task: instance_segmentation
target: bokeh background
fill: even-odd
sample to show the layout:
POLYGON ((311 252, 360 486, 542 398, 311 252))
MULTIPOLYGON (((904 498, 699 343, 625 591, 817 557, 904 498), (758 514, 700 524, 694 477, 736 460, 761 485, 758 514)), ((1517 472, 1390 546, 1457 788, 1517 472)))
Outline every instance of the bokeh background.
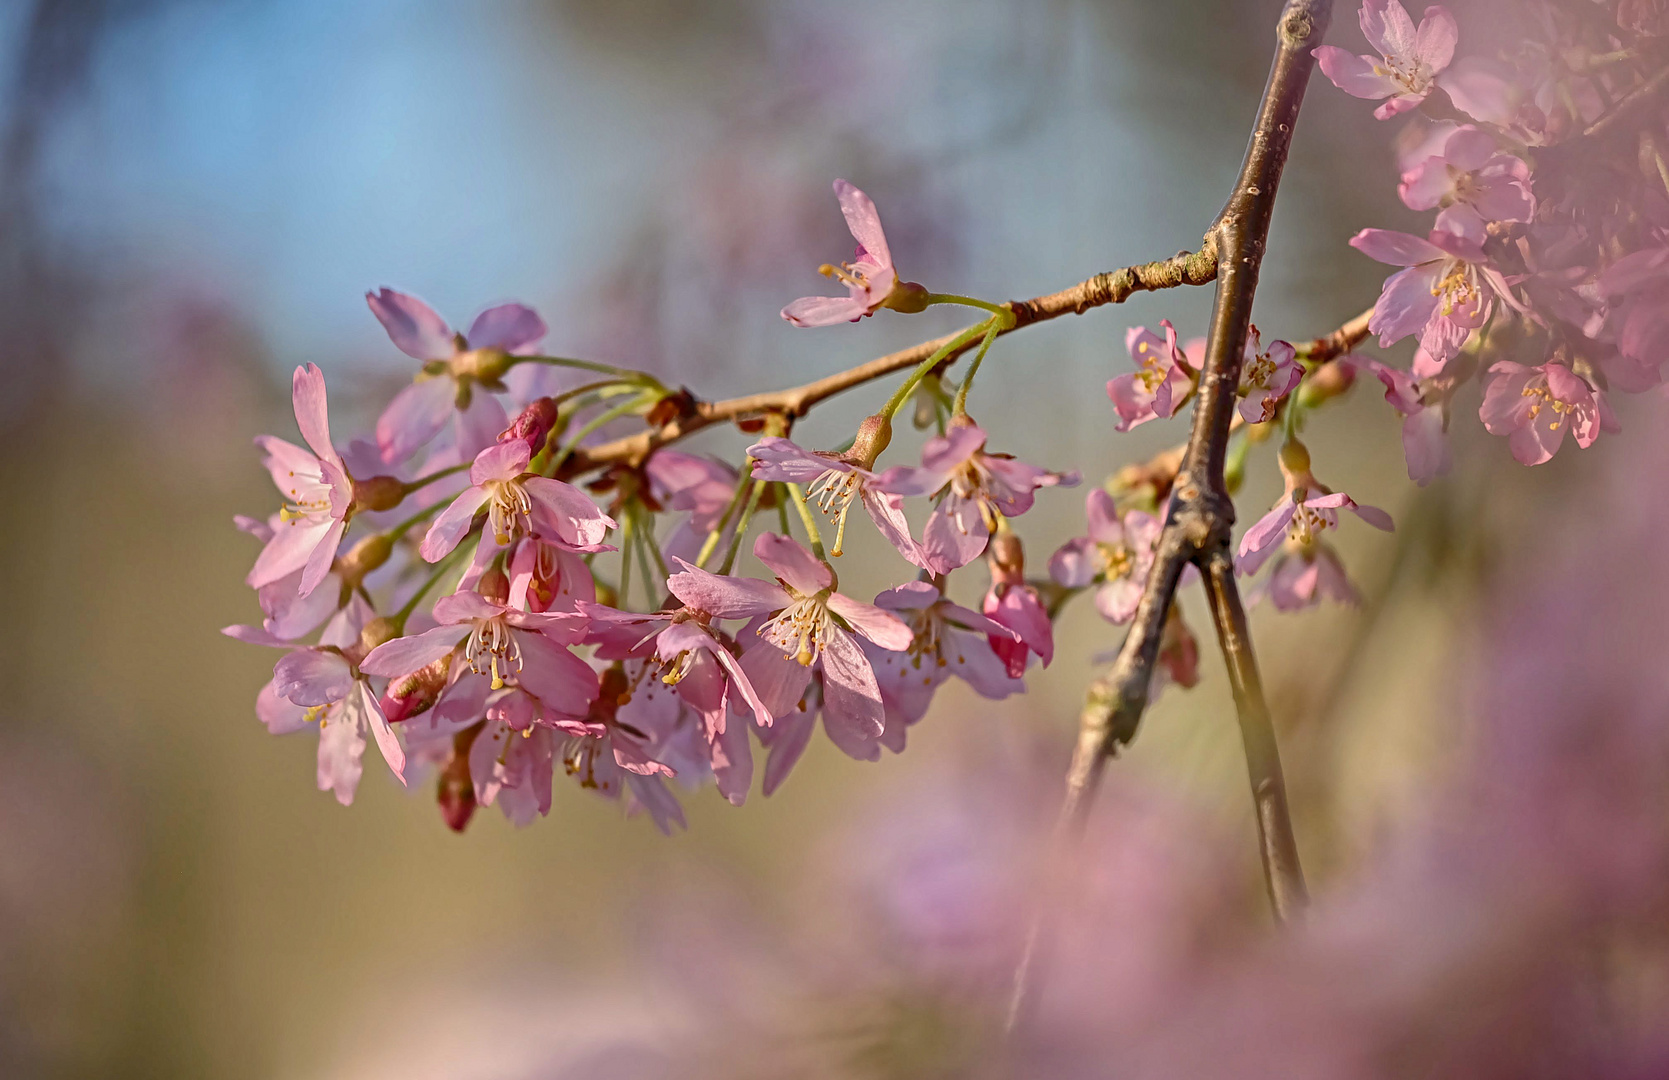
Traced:
MULTIPOLYGON (((0 1074, 18 1077, 538 1077, 607 1049, 614 1037, 658 1030, 682 1007, 645 993, 672 936, 694 949, 716 931, 669 914, 715 904, 802 952, 830 929, 829 897, 883 872, 888 838, 930 821, 957 784, 1009 784, 997 802, 1046 820, 1093 661, 1119 638, 1082 603, 1057 628, 1058 658, 1024 698, 992 706, 952 686, 900 756, 857 764, 820 739, 780 793, 733 810, 710 789, 686 801, 690 830, 670 839, 560 779, 551 816, 520 832, 486 811, 462 837, 445 829, 426 786, 407 792, 372 767, 351 810, 313 789, 311 740, 269 738, 251 708, 273 657, 217 633, 257 613, 241 579, 256 551, 229 519, 268 512, 273 497, 248 439, 259 431, 290 435, 288 371, 306 361, 325 369, 339 432, 368 421, 411 370, 364 307, 363 292, 385 284, 421 295, 456 323, 504 299, 533 303, 551 324, 550 351, 638 365, 710 398, 799 383, 957 325, 937 312, 815 332, 790 329, 776 309, 821 284, 812 269, 848 244, 828 184, 843 175, 876 198, 903 274, 939 289, 998 299, 1047 293, 1113 267, 1194 247, 1233 178, 1266 69, 1275 0, 842 0, 626 0, 471 4, 404 0, 17 0, 0 6, 0 851, 0 1074)), ((1526 535, 1621 452, 1613 439, 1527 474, 1498 442, 1462 424, 1456 475, 1420 492, 1404 478, 1396 419, 1368 386, 1311 425, 1318 474, 1398 516, 1396 537, 1345 527, 1339 543, 1367 599, 1362 608, 1253 618, 1287 757, 1302 850, 1322 896, 1447 769, 1462 723, 1453 677, 1474 602, 1526 535)), ((1343 246, 1358 227, 1415 225, 1396 199, 1389 135, 1357 100, 1314 86, 1285 183, 1255 318, 1268 338, 1324 334, 1372 302, 1384 270, 1343 246)), ((1021 458, 1099 478, 1182 438, 1179 422, 1117 436, 1102 383, 1124 367, 1123 330, 1169 316, 1187 336, 1203 332, 1210 290, 1146 297, 1005 339, 985 367, 971 408, 1021 458)), ((1202 604, 1186 607, 1205 647, 1199 688, 1165 693, 1110 781, 1182 800, 1207 826, 1167 837, 1167 855, 1187 858, 1229 836, 1244 917, 1263 920, 1238 734, 1202 604)), ((1035 566, 1082 525, 1082 492, 1045 492, 1022 530, 1035 566)), ((886 391, 872 387, 829 404, 800 428, 809 444, 837 443, 886 391)), ((850 592, 886 587, 900 570, 877 543, 859 543, 841 568, 850 592)), ((1280 493, 1272 461, 1254 456, 1241 506, 1249 520, 1280 493)), ((747 437, 718 430, 697 445, 736 457, 747 437)), ((1332 40, 1358 44, 1347 12, 1332 40)))

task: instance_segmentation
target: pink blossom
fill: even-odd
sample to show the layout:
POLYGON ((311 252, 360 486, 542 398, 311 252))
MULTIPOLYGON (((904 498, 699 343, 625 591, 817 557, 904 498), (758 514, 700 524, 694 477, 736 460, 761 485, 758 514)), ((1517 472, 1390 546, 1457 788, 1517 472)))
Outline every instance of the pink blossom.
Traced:
POLYGON ((836 455, 805 451, 786 438, 766 437, 748 448, 747 454, 753 461, 753 475, 756 479, 808 485, 807 498, 836 520, 836 537, 829 553, 838 557, 842 552, 848 512, 855 498, 860 502, 884 537, 912 564, 926 568, 926 557, 912 537, 902 507, 902 496, 880 489, 877 475, 836 455))
POLYGON ((587 718, 592 733, 569 737, 563 753, 566 770, 581 786, 605 798, 624 801, 628 815, 646 810, 664 835, 685 824, 682 808, 662 780, 677 773, 661 760, 669 738, 675 730, 684 707, 677 695, 654 679, 650 665, 631 663, 613 666, 603 673, 602 688, 587 718))
POLYGON ((374 648, 361 664, 361 671, 398 679, 452 654, 474 673, 490 677, 492 691, 513 683, 539 700, 550 711, 565 716, 584 716, 598 691, 596 672, 565 647, 581 640, 584 620, 576 614, 555 612, 540 614, 514 609, 473 592, 460 592, 444 597, 435 604, 434 617, 441 625, 420 634, 398 638, 374 648))
MULTIPOLYGON (((318 646, 293 649, 276 663, 272 680, 261 689, 256 702, 257 717, 274 735, 291 734, 317 722, 319 731, 316 778, 319 791, 333 791, 341 805, 351 805, 362 773, 362 757, 368 735, 374 739, 391 770, 405 784, 406 756, 362 670, 353 662, 359 651, 359 634, 372 615, 368 606, 356 597, 324 630, 318 646)), ((232 632, 244 628, 228 628, 228 634, 257 643, 278 646, 286 644, 274 639, 261 640, 232 632)))
POLYGON ((596 597, 595 582, 589 567, 579 554, 534 537, 526 537, 516 542, 504 563, 509 582, 508 602, 510 606, 533 612, 574 611, 578 602, 594 602, 596 597))
POLYGON ((1395 0, 1364 0, 1359 17, 1363 35, 1381 56, 1355 55, 1335 46, 1320 46, 1313 51, 1324 74, 1339 88, 1358 98, 1387 100, 1375 110, 1375 117, 1384 120, 1417 107, 1430 93, 1435 77, 1448 66, 1458 41, 1458 27, 1447 9, 1437 5, 1427 9, 1417 29, 1404 7, 1395 0))
POLYGON ((1244 575, 1255 574, 1284 538, 1299 546, 1311 545, 1326 529, 1338 527, 1338 510, 1348 510, 1370 525, 1385 531, 1393 531, 1394 525, 1386 512, 1376 507, 1358 504, 1342 492, 1329 493, 1310 479, 1289 490, 1271 511, 1255 522, 1243 537, 1238 549, 1237 570, 1244 575))
POLYGON ((1278 405, 1304 378, 1304 368, 1296 359, 1296 350, 1290 343, 1279 340, 1272 342, 1267 352, 1262 351, 1260 334, 1254 325, 1249 329, 1239 387, 1241 397, 1238 408, 1245 422, 1255 424, 1273 420, 1278 405))
POLYGON ((1409 478, 1422 487, 1436 477, 1448 473, 1452 464, 1452 455, 1447 436, 1447 395, 1440 392, 1429 392, 1424 387, 1439 380, 1432 378, 1422 380, 1401 370, 1367 358, 1346 357, 1337 362, 1349 362, 1372 373, 1385 387, 1385 399, 1403 417, 1402 440, 1409 478))
POLYGON ((663 555, 695 560, 709 533, 717 527, 736 492, 737 472, 730 466, 706 457, 663 448, 655 451, 649 459, 644 470, 649 482, 650 497, 662 507, 675 511, 687 511, 687 515, 660 544, 663 555))
MULTIPOLYGON (((504 363, 491 354, 532 355, 547 332, 547 327, 534 310, 516 302, 485 309, 474 319, 467 336, 453 332, 441 317, 418 298, 386 288, 366 295, 367 302, 397 348, 426 366, 415 382, 397 394, 377 423, 377 439, 386 461, 394 465, 408 458, 458 414, 481 413, 475 423, 458 416, 459 428, 487 426, 497 430, 506 426, 503 408, 489 394, 472 392, 477 386, 500 391, 504 363)), ((466 447, 463 452, 466 459, 481 447, 466 447)))
POLYGON ((1523 160, 1499 151, 1494 137, 1472 125, 1456 128, 1445 141, 1440 152, 1404 172, 1398 190, 1405 204, 1416 211, 1443 207, 1445 214, 1463 221, 1447 230, 1468 235, 1481 235, 1485 223, 1496 221, 1531 222, 1536 206, 1530 183, 1530 169, 1523 160))
POLYGON ((517 538, 531 535, 569 551, 608 551, 602 542, 615 523, 586 494, 565 482, 525 473, 531 454, 525 441, 518 440, 489 446, 478 455, 470 471, 471 487, 465 490, 431 525, 419 549, 424 560, 435 563, 451 552, 470 529, 476 514, 485 506, 488 514, 481 541, 484 550, 506 547, 517 538))
POLYGON ((1532 368, 1506 360, 1491 365, 1479 415, 1489 433, 1507 436, 1513 457, 1525 466, 1541 464, 1552 458, 1569 430, 1583 449, 1593 444, 1602 430, 1614 432, 1620 430, 1601 392, 1594 390, 1569 368, 1553 362, 1532 368))
POLYGON ((1651 369, 1645 382, 1661 381, 1660 370, 1669 353, 1669 244, 1658 243, 1630 253, 1612 263, 1599 277, 1597 287, 1610 304, 1610 317, 1619 353, 1651 369))
POLYGON ((1031 508, 1037 488, 1059 485, 1072 486, 1079 482, 1077 473, 1053 473, 1004 455, 985 453, 986 432, 964 416, 953 422, 946 434, 926 441, 920 467, 895 466, 876 478, 873 485, 881 491, 902 496, 931 496, 939 501, 925 528, 920 546, 926 570, 943 574, 967 564, 984 552, 999 517, 1017 517, 1031 508))
POLYGON ((859 741, 874 742, 884 731, 884 706, 872 666, 855 639, 861 637, 889 650, 906 650, 914 639, 908 627, 893 614, 834 592, 833 572, 791 537, 765 533, 755 542, 754 553, 777 577, 777 584, 757 580, 718 576, 685 564, 668 584, 686 605, 720 619, 771 616, 755 629, 760 642, 743 653, 741 669, 771 717, 780 718, 794 710, 803 697, 815 667, 823 673, 825 692, 824 723, 859 741))
MULTIPOLYGON (((261 628, 245 627, 227 628, 226 633, 245 641, 251 638, 232 632, 238 630, 287 642, 305 637, 338 612, 341 606, 341 578, 334 571, 326 575, 320 586, 306 596, 300 595, 300 585, 304 570, 297 570, 289 575, 257 588, 257 599, 264 616, 261 628)), ((286 519, 281 513, 264 522, 241 515, 234 516, 234 524, 267 545, 286 519)))
POLYGON ((1161 339, 1145 328, 1130 328, 1126 334, 1127 350, 1139 369, 1135 372, 1115 377, 1107 383, 1107 393, 1121 419, 1115 430, 1124 432, 1156 418, 1172 417, 1193 392, 1198 380, 1198 357, 1191 363, 1188 355, 1178 347, 1176 331, 1169 320, 1162 320, 1165 336, 1161 339))
POLYGON ((1102 617, 1115 624, 1125 624, 1133 617, 1154 558, 1154 548, 1163 526, 1157 518, 1140 510, 1127 511, 1120 520, 1113 497, 1101 487, 1090 491, 1086 499, 1088 535, 1068 541, 1048 561, 1051 579, 1066 588, 1083 588, 1099 583, 1094 601, 1102 617))
POLYGON ((1518 310, 1520 306, 1500 273, 1489 265, 1478 239, 1438 229, 1425 240, 1405 233, 1367 228, 1351 239, 1350 244, 1377 261, 1407 267, 1386 280, 1369 326, 1378 336, 1383 348, 1411 334, 1420 333, 1420 345, 1437 364, 1445 363, 1456 355, 1474 330, 1486 323, 1497 298, 1518 310))
POLYGON ((1045 668, 1051 663, 1053 654, 1052 622, 1035 589, 1021 581, 994 580, 982 603, 984 614, 1011 632, 1006 635, 990 634, 988 639, 993 650, 1003 662, 1009 675, 1015 679, 1023 676, 1031 654, 1035 653, 1045 668))
POLYGON ((876 606, 897 613, 914 635, 908 648, 898 652, 866 644, 887 709, 886 741, 895 752, 903 748, 904 728, 924 718, 936 690, 954 674, 984 697, 995 701, 1026 690, 1023 682, 1012 676, 989 642, 993 638, 1019 642, 1019 635, 995 620, 949 601, 935 585, 925 581, 912 581, 877 595, 876 606))
POLYGON ((268 542, 245 580, 255 589, 272 584, 300 571, 299 596, 311 595, 330 570, 354 506, 354 485, 330 439, 324 379, 317 366, 297 367, 293 377, 293 401, 297 424, 311 452, 272 436, 259 436, 255 442, 265 453, 263 463, 287 502, 268 542))
POLYGON ((907 311, 922 310, 920 298, 925 292, 919 285, 901 283, 896 272, 876 207, 866 194, 843 179, 837 179, 833 186, 848 226, 858 243, 853 261, 836 266, 825 264, 818 271, 848 287, 849 296, 842 298, 815 296, 798 299, 781 310, 782 317, 797 327, 820 327, 845 322, 856 322, 887 305, 907 311))

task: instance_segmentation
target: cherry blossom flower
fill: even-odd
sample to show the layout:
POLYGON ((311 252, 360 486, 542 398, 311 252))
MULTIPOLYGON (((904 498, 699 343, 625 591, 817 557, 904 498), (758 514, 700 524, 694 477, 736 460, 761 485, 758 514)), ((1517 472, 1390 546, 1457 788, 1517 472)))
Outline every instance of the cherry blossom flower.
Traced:
POLYGON ((1622 256, 1602 273, 1597 283, 1600 293, 1608 299, 1617 348, 1622 355, 1650 368, 1656 381, 1661 381, 1660 370, 1669 353, 1669 244, 1660 242, 1622 256))
POLYGON ((252 588, 270 585, 300 571, 298 587, 301 597, 312 593, 330 570, 355 503, 355 487, 330 439, 324 378, 317 367, 310 364, 296 369, 293 378, 293 403, 297 424, 311 452, 272 436, 260 436, 254 441, 265 453, 263 463, 287 503, 246 580, 252 588))
POLYGON ((904 748, 904 729, 923 719, 937 689, 953 675, 962 679, 981 696, 996 701, 1025 690, 1024 682, 1012 676, 989 642, 992 637, 1018 642, 1020 635, 992 619, 952 602, 931 582, 913 581, 878 594, 875 606, 897 613, 914 635, 907 650, 894 651, 866 644, 864 648, 871 661, 887 710, 885 741, 896 753, 904 748))
POLYGON ((1346 603, 1354 603, 1356 595, 1331 548, 1320 538, 1326 530, 1337 527, 1339 510, 1348 510, 1375 527, 1389 532, 1395 528, 1389 515, 1377 507, 1358 504, 1342 492, 1331 492, 1314 478, 1307 449, 1294 438, 1282 447, 1279 460, 1286 484, 1286 493, 1273 509, 1250 527, 1240 542, 1235 569, 1245 577, 1256 573, 1271 556, 1279 555, 1268 577, 1248 594, 1253 602, 1267 595, 1281 611, 1291 611, 1312 605, 1325 595, 1346 603))
POLYGON ((1514 458, 1526 466, 1542 464, 1553 457, 1569 431, 1583 449, 1593 444, 1602 430, 1614 432, 1620 430, 1601 391, 1594 390, 1579 376, 1564 366, 1553 362, 1531 368, 1508 360, 1491 365, 1479 416, 1489 433, 1506 436, 1514 458))
POLYGON ((646 810, 661 832, 669 835, 673 826, 685 827, 685 818, 675 796, 664 787, 663 778, 676 775, 676 770, 657 759, 667 738, 676 726, 684 707, 677 695, 654 679, 647 664, 623 665, 616 664, 602 674, 602 687, 587 718, 591 733, 569 737, 562 752, 567 773, 583 787, 607 799, 624 800, 628 815, 646 810))
POLYGON ((918 312, 924 308, 925 290, 919 285, 899 281, 875 205, 866 194, 845 180, 837 179, 833 186, 847 224, 858 244, 853 261, 836 266, 824 264, 818 272, 838 281, 848 289, 849 295, 843 298, 815 296, 798 299, 781 310, 782 317, 797 327, 818 327, 858 321, 883 307, 889 307, 906 312, 918 312))
MULTIPOLYGON (((507 356, 532 355, 548 331, 544 322, 533 309, 513 302, 481 311, 465 335, 455 333, 438 314, 418 298, 385 288, 365 295, 369 306, 399 350, 424 363, 424 373, 396 396, 378 420, 376 437, 387 463, 401 463, 441 431, 450 419, 457 418, 461 430, 485 427, 495 431, 507 426, 503 408, 490 394, 473 394, 474 387, 501 391, 507 356)), ((466 447, 463 452, 465 460, 481 447, 466 447)))
POLYGON ((579 602, 593 602, 596 598, 595 582, 589 567, 580 555, 561 546, 533 537, 525 537, 515 543, 504 564, 509 581, 508 602, 510 606, 533 612, 574 611, 579 602))
POLYGON ((1536 206, 1531 190, 1529 166, 1521 159, 1499 151, 1495 138, 1473 125, 1457 127, 1446 139, 1440 152, 1403 173, 1398 192, 1410 209, 1425 210, 1441 207, 1451 221, 1459 220, 1447 230, 1464 235, 1481 235, 1485 223, 1496 221, 1530 222, 1536 206))
POLYGON ((914 639, 908 627, 893 614, 835 592, 833 571, 792 538, 770 533, 758 537, 753 553, 777 576, 777 583, 710 574, 687 564, 669 585, 686 605, 721 619, 769 616, 754 632, 761 641, 742 654, 741 669, 770 716, 780 719, 801 701, 814 668, 823 673, 825 691, 824 724, 850 732, 854 739, 874 741, 884 730, 884 706, 871 664, 855 639, 861 636, 886 649, 905 650, 914 639))
POLYGON ((1198 364, 1203 355, 1203 341, 1199 344, 1197 356, 1191 357, 1177 346, 1177 333, 1169 320, 1161 320, 1165 332, 1163 340, 1145 328, 1133 327, 1126 332, 1126 348, 1139 369, 1135 372, 1115 377, 1107 383, 1107 392, 1120 418, 1116 430, 1123 432, 1157 418, 1167 418, 1175 414, 1193 392, 1198 380, 1198 364))
MULTIPOLYGON (((368 736, 374 738, 391 771, 405 784, 406 756, 365 677, 366 673, 353 662, 361 647, 360 636, 372 613, 357 597, 325 627, 318 646, 291 649, 275 666, 273 677, 257 695, 257 718, 275 735, 291 734, 317 723, 319 734, 316 775, 318 790, 332 791, 343 806, 351 804, 363 771, 362 758, 368 736)), ((284 642, 236 633, 247 628, 232 627, 226 633, 254 643, 283 647, 284 642)))
POLYGON ((1246 423, 1263 423, 1273 419, 1278 405, 1303 379, 1304 367, 1296 361, 1296 350, 1290 343, 1279 340, 1272 342, 1267 352, 1263 351, 1258 330, 1254 325, 1249 330, 1239 387, 1241 397, 1237 408, 1246 423))
POLYGON ((860 502, 884 537, 912 564, 926 569, 926 556, 912 537, 902 507, 902 496, 880 489, 877 474, 837 455, 805 451, 786 438, 766 437, 748 448, 747 454, 753 461, 753 476, 760 480, 788 482, 807 485, 807 497, 835 520, 836 534, 830 553, 836 556, 842 554, 847 515, 855 499, 860 502))
POLYGON ((729 466, 706 457, 663 448, 655 451, 646 463, 644 471, 649 481, 649 497, 664 509, 688 513, 661 543, 662 555, 694 560, 701 550, 709 533, 718 526, 736 493, 737 472, 729 466))
POLYGON ((1455 356, 1473 331, 1488 321, 1496 298, 1522 311, 1502 274, 1491 266, 1477 239, 1438 229, 1425 240, 1405 233, 1367 228, 1351 239, 1350 244, 1377 261, 1407 267, 1386 280, 1369 326, 1371 332, 1377 334, 1383 348, 1411 334, 1420 333, 1420 345, 1435 363, 1443 364, 1455 356))
MULTIPOLYGON (((234 628, 255 636, 263 634, 280 641, 293 641, 308 635, 338 612, 341 606, 341 579, 334 571, 326 575, 320 586, 305 597, 299 593, 304 570, 297 571, 257 589, 257 600, 264 616, 261 628, 245 627, 234 628)), ((285 520, 284 515, 275 515, 267 523, 238 514, 233 520, 239 529, 268 545, 285 520)), ((229 628, 225 631, 235 637, 240 637, 229 628)), ((241 640, 252 640, 246 636, 241 640)))
MULTIPOLYGON (((1451 392, 1455 383, 1465 380, 1442 375, 1421 379, 1401 370, 1367 358, 1345 357, 1337 362, 1349 362, 1372 373, 1385 387, 1385 399, 1403 417, 1402 440, 1409 479, 1422 487, 1438 476, 1448 473, 1452 465, 1452 454, 1447 435, 1449 395, 1440 391, 1429 393, 1427 387, 1440 382, 1448 382, 1451 392)), ((1469 364, 1465 373, 1468 378, 1476 367, 1469 364)))
POLYGON ((531 454, 525 441, 518 440, 492 445, 478 455, 470 471, 471 485, 431 525, 418 550, 426 561, 437 562, 451 552, 469 530, 477 512, 486 506, 487 518, 481 541, 484 550, 506 547, 516 538, 531 535, 569 551, 608 551, 602 542, 615 523, 586 494, 564 482, 525 473, 531 454))
POLYGON ((1154 548, 1162 528, 1160 520, 1140 510, 1131 510, 1119 517, 1113 497, 1101 487, 1089 491, 1086 500, 1088 535, 1068 541, 1049 560, 1049 574, 1056 583, 1068 588, 1084 588, 1099 582, 1094 602, 1102 617, 1115 624, 1125 624, 1133 617, 1154 558, 1154 548))
POLYGON ((878 490, 901 496, 931 496, 939 501, 925 528, 920 546, 926 570, 945 574, 970 562, 983 553, 1000 517, 1017 517, 1031 508, 1037 488, 1060 485, 1073 487, 1079 479, 1077 472, 1055 473, 1019 461, 1010 456, 985 453, 985 431, 965 416, 955 419, 945 435, 931 439, 924 445, 921 467, 898 466, 886 471, 873 481, 878 490))
POLYGON ((1364 0, 1358 16, 1364 36, 1381 56, 1355 55, 1335 46, 1321 46, 1313 50, 1323 73, 1340 89, 1356 97, 1373 100, 1386 99, 1375 111, 1375 117, 1384 120, 1417 107, 1430 93, 1436 76, 1448 66, 1458 41, 1458 27, 1447 9, 1437 5, 1427 9, 1417 29, 1404 7, 1395 0, 1364 0))
POLYGON ((597 693, 597 673, 565 647, 578 642, 584 633, 583 618, 571 613, 549 612, 541 614, 520 611, 473 592, 457 592, 436 602, 433 615, 440 625, 423 633, 391 640, 372 650, 360 665, 364 672, 398 679, 457 651, 457 659, 479 675, 489 676, 493 691, 513 682, 558 715, 583 717, 597 693))

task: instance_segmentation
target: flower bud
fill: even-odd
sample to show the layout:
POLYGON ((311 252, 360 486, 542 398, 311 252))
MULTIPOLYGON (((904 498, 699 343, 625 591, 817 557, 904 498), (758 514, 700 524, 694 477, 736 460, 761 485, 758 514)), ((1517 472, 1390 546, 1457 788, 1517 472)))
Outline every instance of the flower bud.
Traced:
POLYGON ((393 476, 382 475, 352 482, 354 511, 380 512, 390 510, 398 506, 405 496, 405 484, 393 476))
POLYGON ((337 558, 335 569, 350 588, 358 586, 366 576, 386 563, 392 552, 394 544, 392 537, 385 533, 377 533, 362 538, 345 554, 337 558))
POLYGON ((1023 545, 1018 535, 1008 528, 1000 527, 990 540, 987 555, 994 582, 1014 584, 1024 582, 1024 558, 1023 545))
POLYGON ((390 682, 380 702, 389 723, 398 723, 420 714, 431 708, 446 685, 452 657, 450 653, 426 666, 390 682))
POLYGON ((455 832, 463 832, 471 819, 477 805, 469 769, 470 750, 483 725, 477 724, 455 734, 451 753, 441 771, 437 788, 437 801, 446 824, 455 832))
POLYGON ((526 442, 532 454, 537 455, 544 447, 558 420, 558 408, 554 400, 547 396, 531 402, 498 437, 500 444, 520 440, 526 442))
POLYGON ((502 569, 495 566, 483 574, 477 585, 477 592, 490 601, 500 604, 508 603, 510 584, 509 579, 502 569))
POLYGON ((875 414, 866 418, 861 424, 851 447, 844 456, 845 460, 866 470, 871 469, 879 456, 890 443, 892 432, 891 420, 883 414, 875 414))
POLYGON ((400 636, 401 629, 392 617, 382 616, 371 620, 365 626, 360 633, 359 648, 366 654, 377 647, 400 636))
POLYGON ((930 294, 924 286, 918 283, 901 281, 896 283, 881 306, 906 314, 920 313, 928 307, 927 299, 930 294))
POLYGON ((1303 476, 1309 474, 1311 467, 1311 459, 1306 446, 1296 438, 1289 438, 1281 448, 1279 454, 1279 461, 1283 474, 1290 476, 1303 476))

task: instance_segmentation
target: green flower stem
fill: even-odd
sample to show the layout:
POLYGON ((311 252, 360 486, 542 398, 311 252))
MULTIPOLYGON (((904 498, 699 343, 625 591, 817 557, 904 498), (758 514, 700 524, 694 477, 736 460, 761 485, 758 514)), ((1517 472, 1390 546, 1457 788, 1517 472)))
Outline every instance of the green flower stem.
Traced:
POLYGON ((767 481, 753 480, 752 487, 723 562, 717 573, 722 576, 730 573, 741 545, 766 486, 767 481))
MULTIPOLYGON (((640 548, 640 556, 652 557, 656 568, 659 572, 659 579, 664 582, 668 575, 668 568, 653 530, 653 519, 641 503, 636 505, 639 521, 641 541, 640 548)), ((642 567, 647 581, 651 577, 649 568, 647 564, 642 567)))
POLYGON ((628 597, 632 571, 633 550, 636 536, 635 517, 630 513, 623 513, 621 523, 621 563, 619 576, 618 605, 622 610, 628 610, 628 597))
POLYGON ((799 484, 787 483, 785 485, 794 503, 809 538, 813 552, 819 560, 828 563, 815 515, 810 508, 799 484))
POLYGON ((586 422, 564 446, 552 460, 546 471, 553 475, 573 452, 584 438, 606 424, 647 404, 651 394, 636 394, 629 400, 604 411, 586 422))
POLYGON ((985 333, 994 320, 986 320, 965 330, 924 360, 899 387, 880 412, 890 420, 906 400, 919 382, 948 356, 965 346, 975 338, 985 333))
POLYGON ((709 533, 702 546, 694 565, 702 569, 715 550, 726 528, 741 505, 752 485, 751 470, 752 458, 746 461, 738 476, 737 483, 732 497, 715 526, 709 533))
POLYGON ((952 412, 953 416, 966 414, 966 399, 975 376, 986 354, 999 332, 999 326, 994 320, 986 333, 978 350, 965 373, 955 398, 952 412))
POLYGON ((519 363, 534 363, 579 369, 613 376, 624 381, 640 383, 653 383, 658 386, 658 382, 645 373, 625 369, 602 363, 571 358, 539 355, 532 356, 512 356, 510 362, 512 366, 519 363))
POLYGON ((984 301, 975 298, 954 294, 944 294, 930 293, 924 299, 925 305, 952 304, 978 308, 992 313, 1005 323, 1004 329, 1012 328, 1014 322, 1012 310, 1005 306, 984 301))
POLYGON ((439 510, 449 504, 446 500, 440 500, 418 511, 389 530, 386 534, 390 540, 396 542, 403 538, 413 527, 422 522, 439 510))
POLYGON ((435 472, 402 484, 402 495, 409 495, 435 481, 470 469, 474 462, 467 462, 438 470, 435 472))

